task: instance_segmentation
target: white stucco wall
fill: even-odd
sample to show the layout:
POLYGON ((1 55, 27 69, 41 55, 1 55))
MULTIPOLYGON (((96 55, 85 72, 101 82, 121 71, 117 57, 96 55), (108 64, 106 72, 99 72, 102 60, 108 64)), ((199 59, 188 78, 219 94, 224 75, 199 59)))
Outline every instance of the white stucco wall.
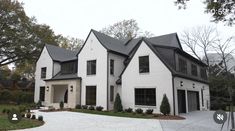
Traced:
POLYGON ((178 105, 177 90, 185 90, 186 92, 185 97, 186 95, 186 112, 188 112, 188 106, 187 95, 187 91, 195 91, 199 92, 199 96, 200 110, 209 110, 210 108, 210 102, 209 85, 207 84, 191 80, 178 77, 174 77, 175 94, 175 103, 176 103, 175 105, 176 115, 178 115, 178 105), (204 106, 202 106, 202 101, 201 90, 204 86, 203 96, 204 94, 204 106), (183 86, 180 86, 180 82, 182 81, 183 82, 183 86), (193 84, 194 82, 194 87, 196 88, 193 88, 193 84))
POLYGON ((154 109, 155 114, 160 112, 160 106, 163 96, 163 94, 166 94, 169 100, 169 101, 171 108, 171 114, 173 114, 173 96, 172 79, 172 75, 170 71, 146 44, 146 43, 142 42, 140 46, 129 64, 122 76, 122 94, 121 96, 124 109, 128 108, 130 107, 136 109, 141 107, 144 111, 145 110, 149 108, 154 109), (135 98, 134 89, 137 88, 156 88, 156 106, 139 106, 135 105, 135 98), (150 72, 148 73, 140 74, 139 71, 139 56, 144 56, 146 55, 150 56, 149 57, 149 62, 150 72))
POLYGON ((81 95, 82 101, 82 105, 85 105, 86 103, 86 95, 85 97, 86 91, 86 86, 96 86, 96 106, 103 106, 105 111, 107 108, 107 51, 101 44, 92 32, 91 32, 84 46, 78 56, 78 76, 81 77, 82 77, 82 86, 81 92, 82 90, 82 97, 81 95), (90 60, 96 60, 96 75, 87 75, 87 61, 90 60))
POLYGON ((35 79, 35 87, 34 102, 38 102, 39 98, 40 85, 41 86, 45 86, 45 84, 44 79, 41 78, 41 68, 45 67, 47 68, 46 73, 46 77, 45 79, 50 79, 52 77, 53 67, 52 69, 53 65, 53 62, 50 56, 49 55, 47 50, 46 47, 44 47, 42 52, 36 64, 35 79))
POLYGON ((109 95, 108 93, 109 97, 109 110, 112 110, 113 108, 114 101, 117 93, 121 94, 120 89, 121 87, 116 84, 116 82, 119 78, 119 77, 122 72, 124 68, 125 67, 123 63, 125 59, 125 57, 123 56, 118 55, 111 53, 109 53, 109 69, 108 67, 109 73, 109 95), (114 95, 113 102, 110 101, 110 87, 111 85, 114 86, 114 95), (110 73, 110 61, 111 59, 114 60, 114 73, 112 76, 110 73))
POLYGON ((61 66, 59 62, 53 62, 53 67, 54 65, 53 72, 53 76, 54 76, 61 70, 61 66))

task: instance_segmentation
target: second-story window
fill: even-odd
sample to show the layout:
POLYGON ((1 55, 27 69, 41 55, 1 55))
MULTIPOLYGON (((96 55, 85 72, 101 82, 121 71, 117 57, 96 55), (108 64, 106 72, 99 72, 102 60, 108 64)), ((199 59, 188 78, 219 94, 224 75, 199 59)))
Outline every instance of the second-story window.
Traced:
POLYGON ((139 59, 139 73, 148 73, 149 71, 149 56, 140 56, 139 59))
POLYGON ((89 60, 91 61, 87 61, 87 75, 95 75, 96 73, 96 60, 89 60))
POLYGON ((113 75, 114 75, 114 60, 112 58, 110 61, 110 74, 113 75))
POLYGON ((187 74, 187 61, 181 58, 179 58, 179 72, 186 74, 187 74))
POLYGON ((191 64, 191 74, 194 76, 198 76, 197 67, 195 64, 191 64))
POLYGON ((48 68, 44 67, 42 68, 41 69, 41 78, 46 78, 46 69, 48 68))
POLYGON ((205 68, 201 68, 200 71, 201 78, 206 79, 207 79, 207 75, 206 70, 205 68))
POLYGON ((71 61, 73 62, 69 62, 63 63, 61 65, 61 73, 64 74, 70 74, 78 72, 77 71, 77 62, 75 61, 71 61))

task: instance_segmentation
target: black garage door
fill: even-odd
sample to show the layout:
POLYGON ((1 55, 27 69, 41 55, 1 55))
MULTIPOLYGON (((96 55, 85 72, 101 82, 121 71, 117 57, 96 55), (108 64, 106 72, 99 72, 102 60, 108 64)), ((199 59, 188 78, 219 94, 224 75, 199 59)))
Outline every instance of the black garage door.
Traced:
POLYGON ((199 92, 195 91, 189 91, 187 92, 188 104, 188 109, 189 113, 191 111, 199 110, 199 92))
POLYGON ((177 90, 178 105, 178 112, 181 113, 186 113, 186 105, 185 94, 185 90, 177 90))

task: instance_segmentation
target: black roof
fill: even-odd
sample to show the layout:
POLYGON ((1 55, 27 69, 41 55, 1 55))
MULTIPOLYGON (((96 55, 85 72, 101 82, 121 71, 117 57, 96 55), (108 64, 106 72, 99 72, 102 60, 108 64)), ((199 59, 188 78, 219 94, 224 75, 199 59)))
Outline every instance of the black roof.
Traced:
POLYGON ((62 74, 60 71, 59 73, 50 79, 46 79, 45 81, 49 81, 60 80, 75 79, 81 79, 81 78, 77 76, 77 73, 71 74, 62 74))
POLYGON ((74 51, 68 50, 64 48, 59 47, 54 45, 46 44, 45 46, 48 51, 49 54, 54 61, 62 62, 67 61, 76 60, 77 58, 76 53, 77 55, 78 51, 74 51))

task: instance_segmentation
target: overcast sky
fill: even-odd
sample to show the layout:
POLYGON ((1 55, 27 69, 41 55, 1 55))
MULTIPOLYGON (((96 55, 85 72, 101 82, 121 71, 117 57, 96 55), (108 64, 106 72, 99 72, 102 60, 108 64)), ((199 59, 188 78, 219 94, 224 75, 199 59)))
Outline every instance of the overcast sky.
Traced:
POLYGON ((61 34, 65 36, 70 36, 83 39, 86 39, 90 29, 101 30, 102 28, 112 24, 118 21, 121 21, 125 19, 133 19, 137 20, 138 24, 141 29, 149 31, 155 35, 161 35, 176 32, 180 34, 183 30, 200 25, 212 25, 216 26, 221 32, 224 37, 229 36, 235 34, 235 27, 224 26, 224 23, 218 24, 211 23, 210 20, 211 20, 210 15, 204 13, 205 6, 202 2, 202 0, 192 0, 190 1, 186 10, 178 10, 177 6, 173 5, 175 0, 109 0, 19 0, 24 3, 24 7, 26 12, 28 16, 35 16, 39 23, 43 23, 48 25, 54 30, 56 34, 61 34))

